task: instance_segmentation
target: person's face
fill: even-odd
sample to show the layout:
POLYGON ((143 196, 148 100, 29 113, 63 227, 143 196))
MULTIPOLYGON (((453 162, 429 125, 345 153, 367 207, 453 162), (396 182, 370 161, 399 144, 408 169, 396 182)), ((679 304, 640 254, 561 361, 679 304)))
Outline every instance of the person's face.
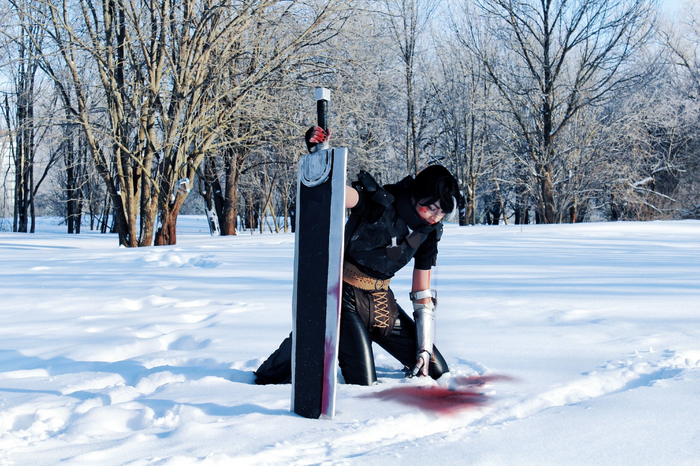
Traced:
POLYGON ((419 203, 416 204, 416 209, 420 217, 430 225, 437 223, 442 220, 445 216, 445 212, 443 212, 440 205, 440 201, 439 200, 434 203, 428 206, 424 206, 419 203))

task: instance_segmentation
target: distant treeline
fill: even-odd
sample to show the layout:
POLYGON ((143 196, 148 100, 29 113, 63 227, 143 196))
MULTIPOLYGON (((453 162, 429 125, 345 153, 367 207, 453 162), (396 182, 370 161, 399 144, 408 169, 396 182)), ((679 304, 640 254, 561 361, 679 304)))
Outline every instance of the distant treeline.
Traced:
POLYGON ((655 0, 578 0, 567 2, 488 0, 453 2, 434 0, 157 0, 11 0, 0 7, 0 72, 2 87, 0 142, 3 194, 2 216, 12 218, 12 231, 34 232, 36 215, 64 216, 68 233, 79 233, 82 226, 116 232, 123 246, 175 244, 178 213, 207 213, 213 234, 232 235, 242 228, 260 229, 260 219, 281 219, 263 228, 288 232, 295 211, 296 163, 306 151, 302 134, 314 121, 313 88, 323 86, 332 89, 331 114, 332 144, 349 148, 348 176, 367 169, 382 183, 393 182, 436 162, 451 169, 463 187, 459 224, 542 223, 699 218, 700 72, 698 7, 690 7, 673 22, 661 15, 655 0))

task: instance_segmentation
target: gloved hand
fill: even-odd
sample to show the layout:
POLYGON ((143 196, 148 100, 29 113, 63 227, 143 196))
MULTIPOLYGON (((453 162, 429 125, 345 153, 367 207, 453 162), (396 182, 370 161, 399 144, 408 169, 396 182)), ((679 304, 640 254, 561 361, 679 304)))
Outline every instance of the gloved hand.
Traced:
POLYGON ((305 139, 309 152, 315 152, 317 144, 322 144, 326 142, 330 139, 331 133, 330 129, 326 132, 320 126, 315 126, 308 129, 305 135, 305 139))
POLYGON ((417 361, 412 372, 412 376, 428 376, 429 372, 429 365, 431 357, 431 354, 426 351, 420 351, 417 356, 417 361))

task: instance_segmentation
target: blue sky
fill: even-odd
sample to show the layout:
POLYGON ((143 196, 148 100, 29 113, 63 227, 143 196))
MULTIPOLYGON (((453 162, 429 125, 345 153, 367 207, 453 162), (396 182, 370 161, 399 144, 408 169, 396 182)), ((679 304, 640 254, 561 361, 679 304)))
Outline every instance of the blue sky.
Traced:
MULTIPOLYGON (((666 12, 670 15, 674 14, 674 13, 680 9, 682 5, 687 2, 684 0, 659 0, 659 4, 662 10, 666 12)), ((690 2, 697 1, 699 0, 688 0, 690 2)))

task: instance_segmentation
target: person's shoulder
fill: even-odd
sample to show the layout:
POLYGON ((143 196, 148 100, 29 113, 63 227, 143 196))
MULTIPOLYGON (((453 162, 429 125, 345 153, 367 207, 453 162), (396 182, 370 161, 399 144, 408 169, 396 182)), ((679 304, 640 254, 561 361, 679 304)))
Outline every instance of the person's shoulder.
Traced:
POLYGON ((385 207, 387 207, 394 202, 394 194, 376 181, 370 174, 365 171, 361 171, 358 175, 357 180, 351 184, 361 195, 363 202, 371 201, 385 207))
POLYGON ((409 187, 411 182, 414 178, 412 176, 408 176, 400 180, 395 183, 389 184, 384 186, 386 190, 393 194, 398 193, 402 191, 408 192, 409 187))

